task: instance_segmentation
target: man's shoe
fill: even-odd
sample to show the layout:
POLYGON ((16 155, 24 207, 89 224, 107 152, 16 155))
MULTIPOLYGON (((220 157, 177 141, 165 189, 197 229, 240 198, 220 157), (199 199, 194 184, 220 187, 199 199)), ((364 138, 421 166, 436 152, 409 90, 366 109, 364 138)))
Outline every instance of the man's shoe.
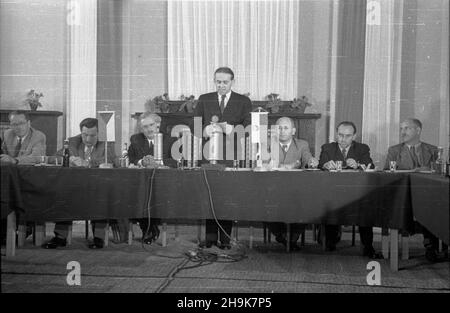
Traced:
POLYGON ((279 243, 283 244, 285 247, 287 244, 287 240, 283 237, 285 236, 280 235, 276 235, 275 240, 279 243))
POLYGON ((54 236, 49 242, 43 244, 42 247, 42 248, 49 249, 55 249, 59 247, 65 247, 67 243, 66 239, 54 236))
POLYGON ((326 246, 325 251, 330 252, 335 251, 336 249, 336 244, 327 243, 326 246))
POLYGON ((229 244, 220 244, 218 247, 223 250, 229 250, 231 249, 231 245, 229 244))
POLYGON ((434 263, 438 261, 438 257, 437 250, 435 248, 431 247, 427 247, 426 250, 425 256, 428 261, 434 263))
POLYGON ((99 249, 103 248, 104 244, 104 243, 103 239, 96 237, 94 237, 93 243, 89 244, 88 247, 90 249, 99 249))
POLYGON ((371 259, 383 259, 383 255, 382 254, 375 251, 373 247, 364 247, 363 254, 363 256, 369 257, 371 259))
POLYGON ((297 244, 296 242, 290 242, 290 246, 289 247, 290 251, 299 251, 301 249, 297 244))
POLYGON ((148 244, 146 245, 151 245, 151 244, 153 241, 153 237, 148 235, 149 236, 145 236, 143 239, 143 243, 148 244))
POLYGON ((200 248, 211 248, 213 244, 214 245, 217 245, 217 242, 206 241, 202 241, 199 245, 200 248))

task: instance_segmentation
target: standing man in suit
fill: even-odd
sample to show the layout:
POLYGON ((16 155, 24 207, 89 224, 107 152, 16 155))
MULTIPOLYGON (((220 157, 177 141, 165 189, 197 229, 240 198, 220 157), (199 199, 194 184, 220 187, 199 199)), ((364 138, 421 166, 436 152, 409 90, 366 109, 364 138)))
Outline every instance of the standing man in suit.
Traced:
MULTIPOLYGON (((430 169, 432 164, 437 158, 438 150, 436 146, 423 142, 420 139, 422 128, 422 124, 420 120, 413 118, 409 118, 400 123, 400 131, 402 143, 389 147, 385 165, 385 169, 389 169, 390 161, 396 161, 397 168, 403 170, 411 170, 430 169)), ((439 242, 438 238, 421 225, 417 223, 424 236, 423 244, 426 249, 426 258, 431 262, 436 262, 438 258, 438 246, 439 242)))
POLYGON ((5 131, 3 140, 2 141, 2 153, 0 156, 2 164, 31 164, 40 163, 40 157, 46 155, 46 137, 44 133, 31 127, 31 123, 28 114, 24 111, 14 111, 9 114, 10 127, 12 128, 5 131))
MULTIPOLYGON (((161 123, 161 117, 156 114, 148 112, 144 112, 140 117, 140 126, 141 132, 137 134, 132 135, 130 139, 130 145, 128 150, 128 154, 130 162, 131 163, 145 167, 155 165, 154 155, 155 135, 157 132, 158 134, 161 123)), ((134 219, 134 221, 138 222, 143 235, 143 243, 150 244, 158 239, 160 232, 158 226, 162 222, 157 218, 150 218, 150 227, 148 222, 148 218, 134 219)))
MULTIPOLYGON (((99 141, 98 138, 98 120, 95 118, 85 118, 80 124, 80 128, 81 134, 73 137, 69 138, 70 166, 77 167, 90 167, 94 168, 103 167, 105 156, 105 142, 99 141)), ((72 223, 70 220, 66 222, 57 222, 54 231, 55 237, 43 245, 42 247, 48 249, 53 249, 66 246, 66 240, 69 228, 72 223)), ((89 244, 88 248, 95 249, 103 248, 104 240, 96 235, 95 229, 104 229, 106 226, 106 220, 100 220, 92 223, 94 238, 93 242, 89 244)), ((108 162, 116 163, 116 158, 113 143, 108 143, 108 162)), ((63 150, 61 150, 56 153, 61 156, 63 155, 63 150)))
MULTIPOLYGON (((215 115, 218 123, 225 123, 232 126, 242 125, 244 128, 251 123, 250 113, 252 109, 251 102, 249 98, 243 95, 236 93, 231 90, 234 83, 234 73, 229 67, 219 67, 214 74, 214 82, 216 86, 216 92, 207 93, 200 96, 196 107, 194 111, 194 116, 202 118, 203 127, 210 124, 215 115)), ((217 242, 218 238, 218 233, 219 228, 214 220, 206 220, 206 241, 200 244, 200 246, 209 248, 213 245, 218 245, 219 248, 226 249, 230 249, 230 237, 232 226, 232 221, 228 221, 220 220, 219 222, 225 231, 220 230, 220 246, 217 242)), ((226 155, 226 149, 223 149, 223 155, 226 155)))
MULTIPOLYGON (((279 167, 290 169, 303 168, 308 167, 313 168, 317 167, 319 163, 318 160, 313 157, 310 151, 308 142, 294 137, 296 130, 294 122, 290 117, 281 117, 276 122, 279 128, 279 134, 278 139, 280 147, 278 153, 279 167)), ((277 222, 270 223, 267 223, 270 231, 274 234, 276 241, 286 246, 287 244, 287 228, 285 223, 277 222)), ((305 224, 293 223, 290 226, 290 241, 289 243, 291 251, 296 251, 300 249, 297 243, 298 238, 305 228, 305 224)))
MULTIPOLYGON (((319 163, 319 167, 328 170, 332 170, 336 169, 336 161, 342 161, 342 168, 347 169, 354 169, 370 167, 373 162, 370 156, 370 149, 366 144, 360 143, 355 141, 356 135, 356 127, 353 122, 346 121, 339 123, 336 129, 338 141, 326 144, 321 147, 321 151, 319 163)), ((383 258, 381 254, 374 251, 373 245, 373 232, 372 227, 359 226, 360 239, 363 246, 363 255, 373 259, 383 258)), ((339 225, 328 225, 325 227, 326 239, 326 247, 327 251, 335 251, 339 229, 339 225)))

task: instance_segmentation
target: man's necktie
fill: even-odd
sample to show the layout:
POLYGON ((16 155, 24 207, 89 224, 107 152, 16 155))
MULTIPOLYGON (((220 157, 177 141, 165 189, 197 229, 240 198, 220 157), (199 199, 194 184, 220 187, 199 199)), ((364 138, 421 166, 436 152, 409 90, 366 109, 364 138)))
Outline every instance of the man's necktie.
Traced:
POLYGON ((85 153, 85 160, 89 160, 91 156, 93 148, 94 147, 88 147, 85 153))
POLYGON ((419 163, 417 155, 415 151, 415 147, 413 146, 410 147, 410 152, 413 163, 414 168, 415 168, 419 167, 419 163))
POLYGON ((347 149, 345 148, 341 150, 341 152, 345 160, 347 157, 347 149))
POLYGON ((154 155, 154 146, 153 141, 150 141, 149 143, 150 155, 154 155))
POLYGON ((220 108, 221 113, 223 113, 225 105, 225 101, 226 95, 222 95, 221 97, 220 108))
POLYGON ((282 145, 283 152, 286 153, 287 153, 288 147, 287 145, 282 145))
POLYGON ((20 136, 17 144, 15 148, 13 157, 17 157, 21 149, 22 139, 20 136))

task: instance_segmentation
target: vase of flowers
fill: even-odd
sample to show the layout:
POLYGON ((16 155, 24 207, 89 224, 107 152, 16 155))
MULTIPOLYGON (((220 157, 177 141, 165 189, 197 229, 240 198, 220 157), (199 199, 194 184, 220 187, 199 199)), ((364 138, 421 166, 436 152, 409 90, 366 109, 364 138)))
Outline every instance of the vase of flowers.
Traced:
POLYGON ((279 99, 279 94, 272 93, 268 95, 267 94, 266 98, 268 101, 266 108, 270 109, 271 113, 278 113, 282 104, 282 102, 280 98, 279 99))
POLYGON ((294 98, 292 102, 290 104, 291 109, 295 112, 302 113, 304 113, 306 108, 312 105, 313 104, 309 103, 308 98, 305 96, 300 97, 302 98, 294 98))
POLYGON ((191 95, 187 97, 183 95, 181 95, 180 98, 180 100, 185 101, 185 102, 181 104, 178 110, 178 111, 182 112, 186 112, 191 113, 193 112, 196 106, 197 102, 197 100, 195 100, 195 96, 193 95, 191 95))
POLYGON ((27 97, 25 101, 24 101, 26 105, 29 105, 31 111, 36 111, 38 107, 42 107, 42 105, 40 102, 40 98, 44 96, 42 92, 40 93, 39 93, 32 89, 27 93, 27 97))

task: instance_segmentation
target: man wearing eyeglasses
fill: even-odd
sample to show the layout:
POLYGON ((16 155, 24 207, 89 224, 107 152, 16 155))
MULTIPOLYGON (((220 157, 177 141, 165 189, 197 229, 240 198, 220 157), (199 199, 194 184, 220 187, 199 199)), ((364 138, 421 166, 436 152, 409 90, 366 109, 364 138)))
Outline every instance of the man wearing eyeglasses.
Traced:
POLYGON ((44 133, 31 127, 30 119, 27 113, 23 111, 14 111, 9 114, 10 127, 12 128, 5 131, 2 141, 2 153, 0 156, 1 164, 32 164, 40 162, 40 157, 46 155, 46 137, 44 133))

